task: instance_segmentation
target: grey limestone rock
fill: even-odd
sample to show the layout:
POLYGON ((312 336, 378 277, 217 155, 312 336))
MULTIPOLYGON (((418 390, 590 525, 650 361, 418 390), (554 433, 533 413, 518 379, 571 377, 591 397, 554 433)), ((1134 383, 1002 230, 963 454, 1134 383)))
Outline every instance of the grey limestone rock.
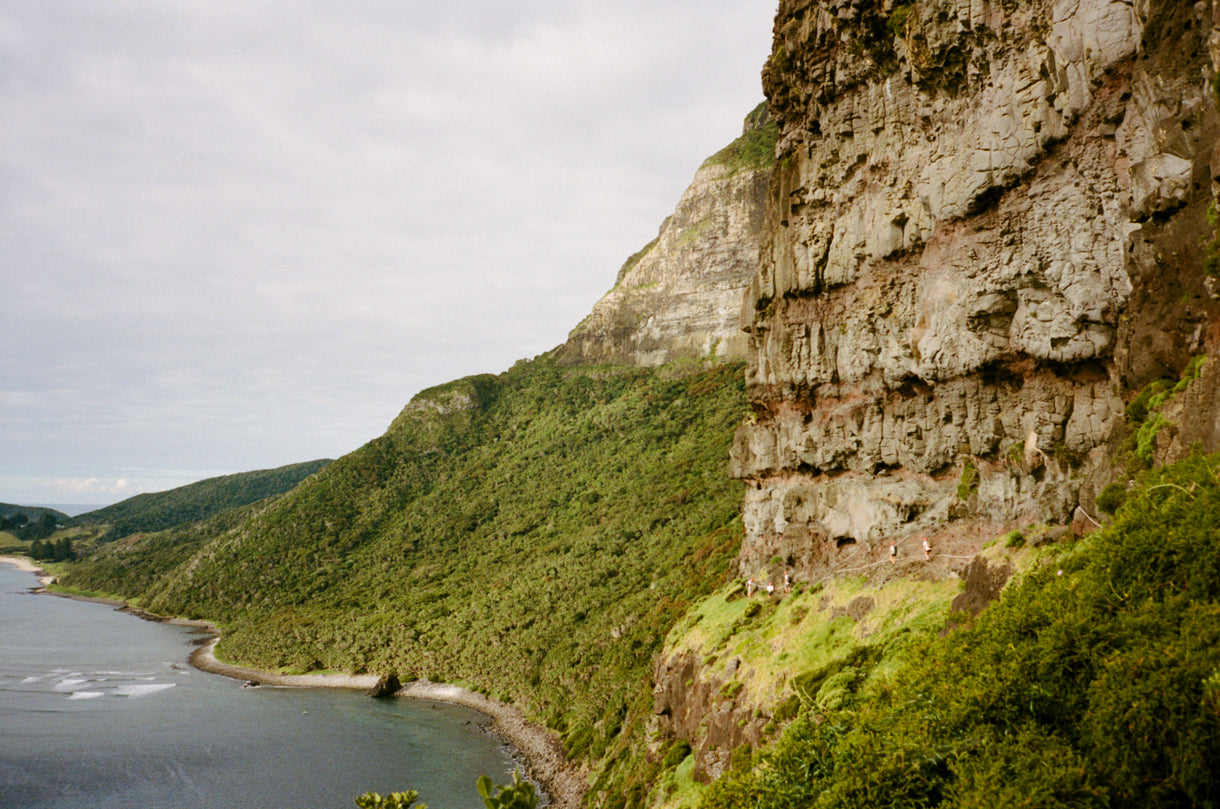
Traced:
POLYGON ((1215 71, 1199 30, 1212 29, 1210 47, 1220 40, 1209 11, 1160 0, 1054 0, 1017 4, 986 0, 922 0, 901 6, 829 0, 783 0, 776 19, 774 52, 763 72, 771 108, 781 128, 759 265, 744 295, 741 323, 751 342, 747 378, 756 417, 740 427, 732 449, 731 473, 750 484, 743 506, 748 535, 738 564, 744 576, 764 568, 775 555, 830 564, 842 543, 869 546, 907 533, 951 531, 956 520, 1068 522, 1104 447, 1122 426, 1125 380, 1115 356, 1129 357, 1131 299, 1139 279, 1155 276, 1156 251, 1146 248, 1174 217, 1199 217, 1202 175, 1211 160, 1216 100, 1203 77, 1215 71), (964 493, 959 485, 967 468, 978 477, 964 493))
MULTIPOLYGON (((709 159, 698 171, 673 213, 662 225, 656 239, 624 264, 615 285, 572 332, 560 351, 564 361, 654 366, 681 359, 719 361, 744 359, 748 341, 739 328, 740 304, 744 288, 749 284, 757 259, 770 165, 736 165, 709 159)), ((768 123, 764 114, 747 119, 746 131, 768 123)))

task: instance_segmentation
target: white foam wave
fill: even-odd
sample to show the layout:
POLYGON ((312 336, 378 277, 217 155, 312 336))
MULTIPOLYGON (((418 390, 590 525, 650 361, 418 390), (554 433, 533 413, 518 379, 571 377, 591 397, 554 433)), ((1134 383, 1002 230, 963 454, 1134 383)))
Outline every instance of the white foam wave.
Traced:
POLYGON ((81 691, 79 692, 74 692, 68 696, 68 700, 79 700, 99 698, 104 696, 104 692, 96 691, 81 691))
POLYGON ((119 686, 113 690, 116 695, 135 698, 158 692, 164 690, 175 687, 175 683, 155 683, 144 685, 131 685, 119 686))

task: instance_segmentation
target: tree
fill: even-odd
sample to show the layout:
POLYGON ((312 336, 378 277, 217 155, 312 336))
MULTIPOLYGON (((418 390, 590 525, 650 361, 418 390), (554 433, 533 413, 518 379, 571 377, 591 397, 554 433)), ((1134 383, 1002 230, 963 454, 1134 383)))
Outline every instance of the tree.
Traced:
POLYGON ((54 549, 52 555, 54 561, 70 561, 74 560, 76 555, 73 546, 72 540, 67 537, 62 537, 58 541, 48 544, 53 545, 54 549))

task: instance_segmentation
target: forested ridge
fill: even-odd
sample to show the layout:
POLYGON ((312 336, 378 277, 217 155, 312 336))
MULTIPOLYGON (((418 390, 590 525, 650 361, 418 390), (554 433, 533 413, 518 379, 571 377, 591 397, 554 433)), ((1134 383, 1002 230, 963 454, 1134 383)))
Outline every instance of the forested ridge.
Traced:
POLYGON ((140 494, 113 505, 82 514, 70 520, 70 524, 99 531, 101 540, 110 541, 143 531, 158 531, 204 519, 229 509, 259 501, 288 491, 301 481, 329 463, 328 458, 270 469, 239 473, 211 478, 166 491, 140 494))

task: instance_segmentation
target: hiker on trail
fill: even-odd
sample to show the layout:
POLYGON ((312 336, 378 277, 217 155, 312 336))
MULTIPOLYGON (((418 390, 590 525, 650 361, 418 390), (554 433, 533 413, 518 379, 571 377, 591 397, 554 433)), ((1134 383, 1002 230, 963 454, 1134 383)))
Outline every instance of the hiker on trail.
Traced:
POLYGON ((889 560, 892 565, 895 562, 897 553, 896 543, 891 542, 889 554, 889 560))
POLYGON ((754 587, 754 581, 752 577, 748 579, 747 586, 747 597, 751 597, 753 595, 754 587))
POLYGON ((790 576, 789 572, 785 569, 784 576, 784 592, 791 592, 790 576))
POLYGON ((931 548, 927 537, 923 537, 922 546, 925 557, 925 559, 930 559, 930 552, 931 548))

